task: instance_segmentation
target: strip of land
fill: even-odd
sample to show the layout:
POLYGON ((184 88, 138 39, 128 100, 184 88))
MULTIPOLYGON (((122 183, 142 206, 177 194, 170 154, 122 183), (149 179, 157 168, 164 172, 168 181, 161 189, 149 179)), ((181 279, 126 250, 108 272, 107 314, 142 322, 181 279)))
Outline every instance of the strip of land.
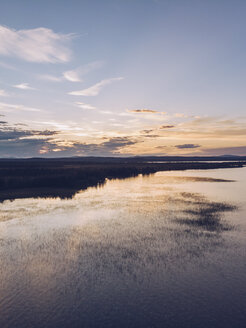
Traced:
POLYGON ((134 177, 140 174, 146 175, 162 171, 200 169, 204 170, 210 169, 229 168, 242 167, 246 165, 246 158, 230 160, 218 160, 218 158, 189 158, 189 160, 175 157, 170 159, 158 157, 104 158, 82 157, 82 158, 38 159, 40 158, 28 159, 4 159, 0 160, 0 201, 10 199, 36 197, 52 197, 69 198, 74 196, 78 191, 93 186, 97 186, 105 183, 106 179, 120 179, 130 177, 134 177))

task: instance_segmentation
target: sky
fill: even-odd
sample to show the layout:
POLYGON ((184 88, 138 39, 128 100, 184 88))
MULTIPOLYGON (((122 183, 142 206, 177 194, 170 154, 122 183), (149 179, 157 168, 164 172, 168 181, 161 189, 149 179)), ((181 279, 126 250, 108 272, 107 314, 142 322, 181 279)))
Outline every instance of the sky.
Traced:
POLYGON ((246 64, 246 1, 240 0, 68 0, 37 1, 22 0, 0 0, 0 158, 11 157, 115 156, 156 155, 246 155, 246 113, 245 108, 246 64))

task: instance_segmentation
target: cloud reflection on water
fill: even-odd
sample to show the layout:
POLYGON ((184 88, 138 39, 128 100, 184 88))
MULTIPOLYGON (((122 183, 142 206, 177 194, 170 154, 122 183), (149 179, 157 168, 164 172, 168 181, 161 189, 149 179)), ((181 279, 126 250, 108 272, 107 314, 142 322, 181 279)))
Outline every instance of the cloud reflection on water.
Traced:
POLYGON ((229 204, 210 200, 200 193, 186 191, 186 183, 198 183, 219 182, 212 179, 198 177, 172 178, 163 174, 150 176, 108 181, 103 188, 90 188, 71 199, 31 199, 8 201, 1 204, 1 249, 0 253, 1 299, 0 322, 11 324, 11 327, 41 327, 47 321, 47 327, 66 327, 73 322, 73 327, 91 327, 112 324, 119 327, 135 327, 141 323, 141 327, 149 327, 149 318, 156 328, 166 322, 175 324, 180 321, 178 316, 199 316, 197 304, 201 304, 200 293, 196 286, 199 276, 201 286, 206 290, 203 279, 209 275, 216 262, 220 263, 222 258, 231 250, 224 235, 233 228, 223 218, 225 211, 235 211, 235 207, 229 204), (193 299, 192 306, 187 313, 181 311, 187 290, 192 291, 193 299), (143 321, 139 313, 149 313, 148 318, 143 314, 143 321), (166 314, 161 310, 164 305, 168 311, 166 314))

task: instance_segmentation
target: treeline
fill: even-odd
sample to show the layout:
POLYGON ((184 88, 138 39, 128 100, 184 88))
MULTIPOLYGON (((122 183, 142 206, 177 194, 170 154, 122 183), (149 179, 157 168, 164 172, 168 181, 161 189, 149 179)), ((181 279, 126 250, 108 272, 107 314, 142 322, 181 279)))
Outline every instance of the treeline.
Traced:
POLYGON ((36 159, 34 160, 8 160, 0 161, 0 200, 27 197, 42 197, 49 196, 58 197, 72 197, 78 190, 85 189, 90 186, 96 186, 104 183, 106 179, 122 178, 133 177, 139 174, 150 174, 158 171, 175 170, 200 169, 208 169, 223 168, 240 167, 244 166, 246 162, 224 162, 220 163, 216 162, 210 163, 200 162, 157 163, 135 162, 137 163, 125 162, 122 158, 122 162, 111 162, 107 163, 103 162, 88 164, 84 162, 76 161, 65 159, 54 160, 36 159))

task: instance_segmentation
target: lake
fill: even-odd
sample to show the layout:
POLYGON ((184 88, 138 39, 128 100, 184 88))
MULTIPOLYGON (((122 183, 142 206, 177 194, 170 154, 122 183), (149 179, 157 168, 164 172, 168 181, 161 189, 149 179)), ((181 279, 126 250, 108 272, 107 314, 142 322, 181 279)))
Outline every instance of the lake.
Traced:
POLYGON ((70 200, 33 198, 5 201, 0 204, 0 327, 18 328, 81 327, 142 327, 230 328, 246 327, 246 167, 242 168, 159 172, 153 175, 117 180, 107 180, 105 185, 79 192, 70 200))

